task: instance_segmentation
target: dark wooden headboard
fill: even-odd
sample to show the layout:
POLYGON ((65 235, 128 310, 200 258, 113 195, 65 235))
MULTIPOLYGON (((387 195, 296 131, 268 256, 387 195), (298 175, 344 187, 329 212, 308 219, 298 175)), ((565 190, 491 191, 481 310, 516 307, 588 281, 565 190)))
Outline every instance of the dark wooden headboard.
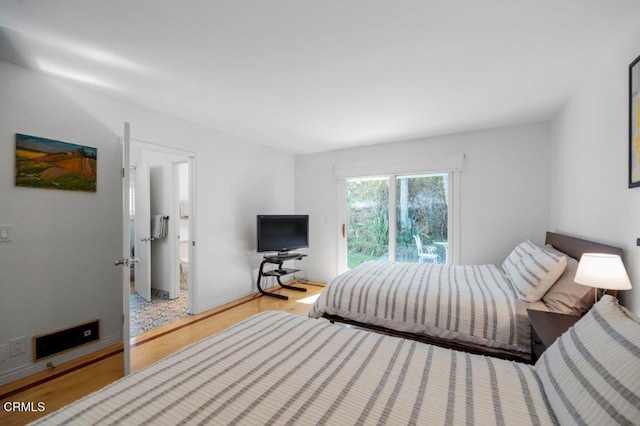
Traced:
POLYGON ((545 243, 551 245, 558 250, 579 261, 583 253, 602 253, 618 255, 622 257, 622 249, 617 247, 569 236, 551 232, 547 232, 545 243))

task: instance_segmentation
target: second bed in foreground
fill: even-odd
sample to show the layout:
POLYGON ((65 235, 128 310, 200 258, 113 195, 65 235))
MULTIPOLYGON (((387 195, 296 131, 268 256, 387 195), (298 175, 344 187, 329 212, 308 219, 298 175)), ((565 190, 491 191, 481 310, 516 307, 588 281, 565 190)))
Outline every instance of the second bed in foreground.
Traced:
POLYGON ((305 318, 282 312, 266 312, 253 317, 164 359, 40 420, 35 424, 336 424, 566 424, 570 423, 603 424, 613 422, 639 424, 640 367, 637 360, 640 355, 640 321, 606 295, 592 310, 545 352, 535 366, 456 351, 408 340, 337 326, 325 321, 305 318))

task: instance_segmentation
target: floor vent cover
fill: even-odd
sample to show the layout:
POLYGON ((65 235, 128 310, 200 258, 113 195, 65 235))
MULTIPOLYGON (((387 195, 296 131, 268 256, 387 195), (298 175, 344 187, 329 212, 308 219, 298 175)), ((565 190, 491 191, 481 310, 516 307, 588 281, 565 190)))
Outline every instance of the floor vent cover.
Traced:
POLYGON ((35 361, 63 352, 94 341, 99 340, 100 320, 95 320, 80 325, 43 335, 33 337, 33 357, 35 361))

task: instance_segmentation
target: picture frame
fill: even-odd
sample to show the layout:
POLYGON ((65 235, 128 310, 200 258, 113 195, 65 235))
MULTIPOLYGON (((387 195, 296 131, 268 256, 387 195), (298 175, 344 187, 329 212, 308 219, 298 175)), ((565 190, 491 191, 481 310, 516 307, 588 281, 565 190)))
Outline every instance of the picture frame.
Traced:
POLYGON ((640 98, 639 94, 640 82, 640 55, 629 65, 629 188, 640 187, 640 98))
POLYGON ((48 189, 89 192, 97 192, 97 148, 34 136, 17 133, 15 149, 15 186, 48 189))

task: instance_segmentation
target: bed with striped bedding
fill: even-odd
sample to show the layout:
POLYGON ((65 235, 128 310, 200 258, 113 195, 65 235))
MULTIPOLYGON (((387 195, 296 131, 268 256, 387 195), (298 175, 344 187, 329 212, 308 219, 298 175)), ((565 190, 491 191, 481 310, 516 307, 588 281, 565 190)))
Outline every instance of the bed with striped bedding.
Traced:
POLYGON ((170 356, 36 422, 42 424, 244 424, 554 424, 555 420, 533 366, 451 350, 418 342, 339 326, 282 312, 266 312, 253 317, 170 356))
POLYGON ((593 299, 585 291, 587 287, 574 283, 575 270, 583 253, 606 253, 622 256, 621 248, 562 234, 546 232, 545 247, 539 247, 527 240, 515 247, 500 267, 493 265, 443 265, 384 262, 372 262, 361 265, 337 277, 329 283, 310 311, 309 316, 313 318, 325 317, 333 321, 344 322, 376 331, 431 343, 450 348, 525 362, 530 361, 530 324, 526 309, 558 312, 573 315, 583 315, 591 306, 593 299))
POLYGON ((498 353, 513 359, 528 359, 530 351, 530 329, 526 309, 531 308, 547 310, 542 302, 528 303, 519 300, 511 284, 503 272, 496 265, 440 265, 398 262, 372 261, 363 264, 338 276, 327 285, 309 312, 311 318, 325 317, 368 326, 375 326, 427 339, 439 339, 443 342, 458 342, 459 349, 467 345, 480 351, 495 349, 498 353))
POLYGON ((133 425, 196 424, 336 424, 427 424, 432 425, 483 424, 594 424, 640 424, 640 318, 618 304, 616 299, 607 295, 545 351, 535 366, 428 345, 413 341, 335 325, 283 312, 266 312, 250 318, 218 334, 205 339, 35 422, 42 425, 129 424, 133 425))

